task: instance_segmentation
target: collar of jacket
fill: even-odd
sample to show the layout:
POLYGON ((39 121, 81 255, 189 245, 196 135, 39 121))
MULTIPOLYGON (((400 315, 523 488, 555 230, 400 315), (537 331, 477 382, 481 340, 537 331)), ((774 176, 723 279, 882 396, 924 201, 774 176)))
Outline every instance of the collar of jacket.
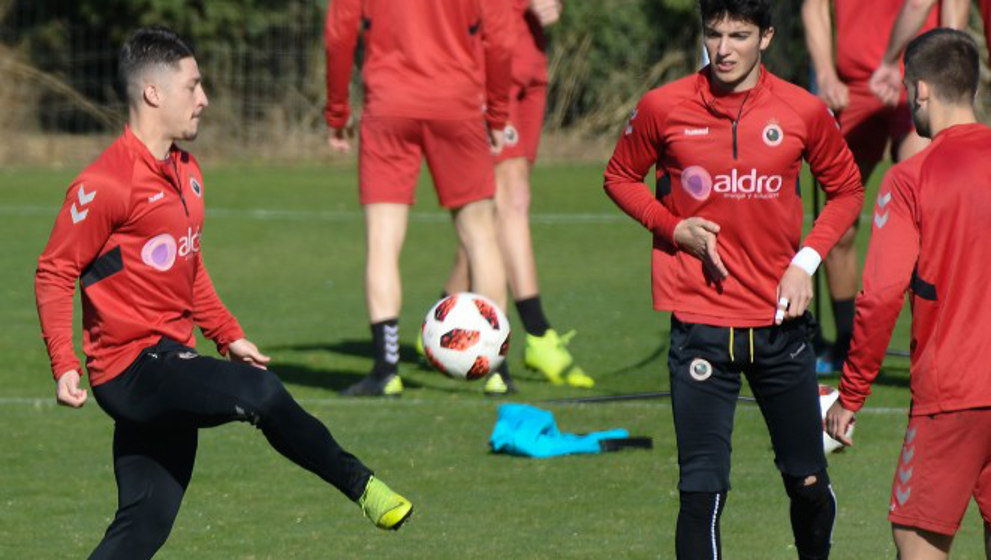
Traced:
POLYGON ((717 93, 712 82, 710 75, 711 64, 703 68, 697 73, 696 89, 705 106, 714 114, 735 121, 744 116, 757 106, 757 102, 769 92, 772 86, 772 81, 768 78, 769 73, 762 63, 757 84, 751 89, 738 92, 726 93, 717 93))

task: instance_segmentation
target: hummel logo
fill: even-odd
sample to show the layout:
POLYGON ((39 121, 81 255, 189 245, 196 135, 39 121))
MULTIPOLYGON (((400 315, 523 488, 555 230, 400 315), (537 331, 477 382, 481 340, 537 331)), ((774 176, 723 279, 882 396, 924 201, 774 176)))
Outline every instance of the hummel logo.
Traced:
POLYGON ((898 477, 902 484, 905 484, 912 476, 914 467, 910 467, 906 469, 898 469, 898 477))
POLYGON ((901 488, 896 488, 896 498, 899 504, 903 506, 910 496, 911 488, 908 488, 903 491, 901 488))
MULTIPOLYGON (((84 185, 81 183, 77 193, 77 197, 80 207, 81 208, 91 202, 95 198, 96 192, 86 193, 84 189, 84 185)), ((88 213, 88 209, 77 210, 76 203, 73 203, 70 209, 70 212, 73 223, 76 224, 86 219, 88 213)))
POLYGON ((882 208, 883 208, 890 202, 891 198, 891 193, 889 192, 882 195, 879 194, 877 198, 877 205, 882 208))
POLYGON ((708 135, 710 131, 708 127, 701 128, 687 128, 683 131, 685 136, 699 136, 708 135))
POLYGON ((902 462, 906 465, 911 462, 914 457, 914 447, 908 447, 903 450, 902 457, 902 462))
POLYGON ((156 194, 148 197, 148 201, 149 203, 153 203, 158 201, 164 198, 164 192, 161 191, 156 194))
POLYGON ((874 220, 875 225, 880 229, 885 226, 889 216, 889 212, 884 212, 883 214, 875 211, 874 220))
POLYGON ((390 326, 386 325, 384 328, 384 347, 386 355, 385 357, 387 362, 391 364, 399 363, 399 345, 398 326, 390 326))
POLYGON ((917 432, 917 426, 913 427, 906 432, 906 444, 911 444, 915 437, 917 432))

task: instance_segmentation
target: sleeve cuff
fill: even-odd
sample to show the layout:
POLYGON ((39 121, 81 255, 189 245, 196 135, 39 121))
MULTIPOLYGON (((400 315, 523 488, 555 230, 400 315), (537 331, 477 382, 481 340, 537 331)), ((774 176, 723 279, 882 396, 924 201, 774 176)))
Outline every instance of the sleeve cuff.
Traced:
POLYGON ((822 259, 821 255, 813 248, 806 246, 801 249, 792 259, 791 264, 800 268, 806 272, 810 276, 814 275, 818 267, 821 263, 822 259))

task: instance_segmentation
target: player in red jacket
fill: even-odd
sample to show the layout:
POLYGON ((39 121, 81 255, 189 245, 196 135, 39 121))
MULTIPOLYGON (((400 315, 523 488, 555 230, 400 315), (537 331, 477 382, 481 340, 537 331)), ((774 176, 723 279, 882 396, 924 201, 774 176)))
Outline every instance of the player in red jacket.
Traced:
POLYGON ((945 559, 971 496, 975 498, 984 519, 986 535, 991 535, 991 370, 985 365, 991 342, 991 301, 986 293, 991 276, 991 246, 984 241, 991 235, 991 129, 977 122, 973 104, 979 81, 979 58, 976 43, 964 32, 937 28, 910 42, 905 54, 906 83, 917 131, 933 141, 923 152, 889 169, 880 188, 873 215, 873 229, 864 270, 863 289, 858 296, 855 329, 849 358, 844 367, 839 399, 827 412, 827 432, 848 444, 847 431, 869 394, 908 290, 912 309, 909 421, 893 484, 889 512, 899 559, 945 559))
POLYGON ((260 429, 276 451, 330 483, 359 504, 370 519, 382 528, 397 529, 411 513, 411 504, 375 478, 367 467, 337 444, 325 426, 299 406, 275 375, 264 368, 270 359, 258 351, 217 296, 201 257, 204 209, 204 180, 195 159, 172 142, 195 139, 207 100, 191 48, 173 32, 159 27, 136 31, 121 49, 119 69, 129 108, 129 121, 123 135, 71 183, 48 243, 39 260, 35 284, 38 310, 60 404, 79 408, 87 402, 88 392, 80 387, 81 369, 72 344, 73 295, 77 281, 81 289, 84 350, 93 393, 100 407, 115 420, 113 453, 119 500, 118 512, 91 558, 150 559, 167 538, 191 476, 196 452, 198 428, 245 420, 260 429), (203 357, 194 350, 196 325, 231 361, 203 357))
POLYGON ((825 558, 829 552, 835 502, 826 470, 811 335, 815 323, 806 309, 812 294, 811 277, 822 258, 854 221, 862 206, 863 190, 854 162, 827 107, 811 94, 768 73, 760 61, 773 36, 770 0, 701 0, 704 44, 712 64, 692 75, 647 93, 641 100, 620 139, 605 173, 605 190, 621 208, 653 233, 653 292, 655 309, 672 312, 668 363, 680 470, 680 508, 675 539, 678 558, 720 558, 719 520, 730 486, 730 444, 735 406, 744 372, 764 415, 791 508, 795 544, 801 558, 825 558), (804 158, 827 192, 827 204, 808 236, 802 241, 803 210, 798 180, 804 158), (658 179, 656 195, 642 181, 654 165, 658 179))
MULTIPOLYGON (((813 64, 817 83, 817 93, 837 116, 844 137, 857 163, 863 182, 867 183, 875 167, 884 158, 886 146, 895 160, 900 161, 919 151, 927 142, 912 131, 911 118, 903 93, 899 101, 888 106, 875 97, 868 86, 868 79, 881 58, 887 36, 876 30, 889 28, 898 14, 902 0, 832 0, 832 9, 830 0, 803 0, 802 17, 806 31, 806 40, 813 64), (835 60, 832 22, 835 11, 835 60)), ((846 355, 853 326, 854 301, 859 285, 858 260, 855 244, 856 230, 855 226, 845 234, 825 259, 826 273, 836 331, 836 339, 831 350, 820 349, 822 358, 817 365, 821 373, 836 371, 841 367, 846 355)), ((931 8, 923 14, 924 23, 928 29, 937 24, 939 14, 931 8)))
MULTIPOLYGON (((542 308, 530 231, 529 213, 531 168, 536 159, 544 117, 547 93, 547 40, 543 29, 558 22, 562 7, 560 0, 513 0, 515 45, 512 62, 513 85, 510 93, 509 116, 505 131, 505 147, 496 157, 495 173, 496 187, 495 198, 498 233, 514 304, 525 328, 524 363, 530 368, 541 372, 553 383, 585 388, 594 387, 594 380, 578 366, 567 347, 573 333, 561 335, 551 326, 542 308)), ((446 294, 470 289, 468 260, 464 249, 459 247, 452 273, 445 287, 446 294)))
MULTIPOLYGON (((875 67, 869 81, 870 90, 883 102, 888 105, 894 105, 904 98, 904 86, 902 82, 902 72, 901 55, 909 41, 918 34, 928 22, 929 16, 939 4, 942 26, 962 30, 967 27, 972 0, 905 0, 897 17, 891 24, 887 47, 880 62, 875 67)), ((984 21, 985 34, 989 40, 987 44, 991 45, 991 0, 980 0, 979 5, 984 21)))
MULTIPOLYGON (((354 55, 360 29, 364 43, 364 108, 360 123, 359 170, 360 201, 364 208, 367 239, 365 287, 375 358, 370 374, 344 391, 344 395, 400 395, 404 389, 398 373, 399 347, 398 320, 402 297, 399 261, 421 162, 426 157, 440 204, 452 212, 456 229, 470 263, 472 288, 505 308, 505 272, 497 240, 493 198, 495 189, 492 156, 502 150, 510 83, 512 36, 510 0, 330 0, 325 27, 327 102, 325 117, 330 130, 329 143, 332 151, 349 152, 350 117, 349 92, 354 55)), ((491 373, 486 383, 486 392, 506 393, 513 387, 505 369, 491 373)))

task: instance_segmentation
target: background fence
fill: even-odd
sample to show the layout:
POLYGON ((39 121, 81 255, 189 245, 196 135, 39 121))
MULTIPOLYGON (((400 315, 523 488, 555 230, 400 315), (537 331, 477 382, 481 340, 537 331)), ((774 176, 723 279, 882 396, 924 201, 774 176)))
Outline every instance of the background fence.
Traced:
MULTIPOLYGON (((310 159, 324 154, 322 25, 326 2, 322 0, 24 0, 0 0, 0 133, 10 140, 0 147, 0 162, 41 162, 58 164, 92 156, 107 136, 118 133, 126 113, 116 90, 116 51, 135 26, 165 23, 190 39, 195 46, 211 104, 198 150, 251 158, 310 159)), ((547 119, 550 134, 581 140, 612 136, 638 99, 647 90, 693 70, 699 58, 699 34, 694 0, 569 0, 562 23, 550 29, 550 86, 547 119)), ((776 1, 776 37, 766 62, 774 72, 797 83, 807 83, 809 72, 799 16, 800 0, 776 1)))

